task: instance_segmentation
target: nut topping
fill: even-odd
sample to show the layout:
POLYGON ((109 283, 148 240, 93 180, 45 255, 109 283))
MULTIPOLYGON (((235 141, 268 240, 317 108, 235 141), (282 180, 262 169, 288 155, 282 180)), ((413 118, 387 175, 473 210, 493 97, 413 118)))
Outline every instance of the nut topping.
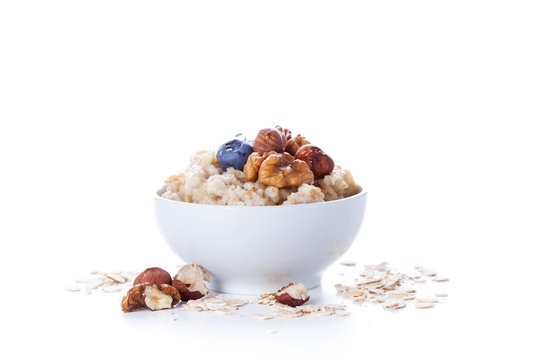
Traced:
POLYGON ((268 156, 274 154, 278 154, 274 151, 272 151, 261 155, 257 152, 253 152, 249 157, 244 167, 244 173, 246 180, 251 181, 256 181, 258 177, 259 170, 262 163, 268 156))
POLYGON ((275 128, 282 132, 284 134, 287 141, 291 139, 292 137, 292 132, 288 129, 282 128, 281 126, 277 125, 276 124, 275 128))
POLYGON ((271 151, 282 152, 286 149, 287 140, 286 136, 281 130, 274 128, 267 128, 259 131, 253 145, 253 150, 258 153, 263 154, 271 151))
POLYGON ((305 137, 299 134, 294 138, 295 139, 290 138, 287 143, 285 151, 294 156, 295 156, 299 148, 310 143, 305 137))
POLYGON ((316 146, 307 144, 300 147, 296 153, 296 158, 305 162, 313 173, 316 179, 321 179, 333 172, 334 167, 334 163, 331 157, 326 154, 323 150, 316 146))
POLYGON ((258 181, 259 183, 280 188, 291 186, 300 186, 303 184, 313 184, 314 179, 314 175, 307 164, 303 161, 294 159, 294 157, 287 153, 282 153, 280 154, 273 154, 267 157, 261 164, 258 176, 258 181))

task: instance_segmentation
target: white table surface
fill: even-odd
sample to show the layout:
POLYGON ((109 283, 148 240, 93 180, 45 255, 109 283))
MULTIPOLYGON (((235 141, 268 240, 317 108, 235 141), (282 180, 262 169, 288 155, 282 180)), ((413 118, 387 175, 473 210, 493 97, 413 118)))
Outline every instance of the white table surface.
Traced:
MULTIPOLYGON (((98 0, 85 2, 68 0, 34 1, 0 1, 0 345, 0 358, 116 359, 296 358, 419 359, 538 359, 539 309, 538 262, 540 183, 539 153, 540 85, 540 8, 537 1, 272 1, 174 1, 98 0), (387 261, 392 267, 405 270, 419 264, 451 278, 444 286, 449 298, 433 309, 388 311, 379 306, 350 304, 351 317, 277 319, 257 322, 246 308, 233 315, 169 311, 122 314, 119 304, 120 294, 67 293, 63 288, 96 269, 111 271, 160 266, 173 271, 178 261, 166 246, 156 228, 150 196, 169 175, 183 171, 189 155, 200 149, 215 148, 241 131, 252 138, 259 129, 280 124, 320 145, 337 163, 351 170, 356 180, 369 192, 365 221, 358 238, 346 257, 361 265, 387 261)), ((338 264, 326 272, 322 288, 313 291, 312 304, 337 303, 333 285, 342 270, 338 264)))

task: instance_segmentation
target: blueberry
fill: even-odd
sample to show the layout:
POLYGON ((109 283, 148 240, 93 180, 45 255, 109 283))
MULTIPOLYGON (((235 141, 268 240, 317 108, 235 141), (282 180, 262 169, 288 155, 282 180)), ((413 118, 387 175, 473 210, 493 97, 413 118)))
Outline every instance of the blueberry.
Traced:
POLYGON ((221 169, 225 171, 227 168, 232 167, 238 170, 242 170, 249 156, 253 151, 253 146, 248 142, 234 139, 220 146, 217 152, 217 159, 221 169))

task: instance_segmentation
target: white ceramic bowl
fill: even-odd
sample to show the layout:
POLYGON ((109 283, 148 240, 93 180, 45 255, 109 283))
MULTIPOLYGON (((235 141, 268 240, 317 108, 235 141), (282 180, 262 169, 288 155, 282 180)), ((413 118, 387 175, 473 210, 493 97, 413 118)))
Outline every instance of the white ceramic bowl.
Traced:
POLYGON ((304 284, 308 289, 319 285, 323 271, 343 255, 353 242, 359 231, 364 215, 367 194, 365 191, 344 199, 319 203, 278 206, 230 206, 195 204, 170 200, 161 197, 164 187, 157 192, 154 198, 157 221, 161 232, 166 241, 175 253, 186 262, 199 264, 208 270, 211 275, 210 289, 217 291, 236 294, 255 294, 274 291, 291 282, 304 284))

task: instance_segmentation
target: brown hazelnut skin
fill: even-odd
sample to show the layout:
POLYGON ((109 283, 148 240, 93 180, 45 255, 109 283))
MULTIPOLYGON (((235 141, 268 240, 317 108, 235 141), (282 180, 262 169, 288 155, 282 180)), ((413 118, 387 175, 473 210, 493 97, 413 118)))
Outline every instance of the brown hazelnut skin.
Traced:
POLYGON ((253 147, 254 152, 258 152, 259 154, 263 154, 267 152, 274 151, 280 153, 284 151, 286 147, 287 141, 286 136, 283 132, 278 129, 274 128, 267 128, 259 131, 259 132, 254 142, 253 147))
POLYGON ((145 270, 134 279, 133 286, 145 283, 154 284, 159 286, 163 284, 172 285, 172 279, 169 273, 161 268, 157 267, 152 267, 145 270))
POLYGON ((282 293, 284 294, 274 296, 275 300, 280 303, 286 305, 293 307, 300 306, 309 301, 310 297, 309 295, 305 300, 293 298, 290 294, 286 293, 282 293))
POLYGON ((321 179, 325 176, 330 174, 334 168, 334 162, 330 156, 326 154, 323 150, 316 146, 309 144, 300 147, 296 153, 295 157, 299 160, 306 162, 313 173, 316 179, 321 179))

